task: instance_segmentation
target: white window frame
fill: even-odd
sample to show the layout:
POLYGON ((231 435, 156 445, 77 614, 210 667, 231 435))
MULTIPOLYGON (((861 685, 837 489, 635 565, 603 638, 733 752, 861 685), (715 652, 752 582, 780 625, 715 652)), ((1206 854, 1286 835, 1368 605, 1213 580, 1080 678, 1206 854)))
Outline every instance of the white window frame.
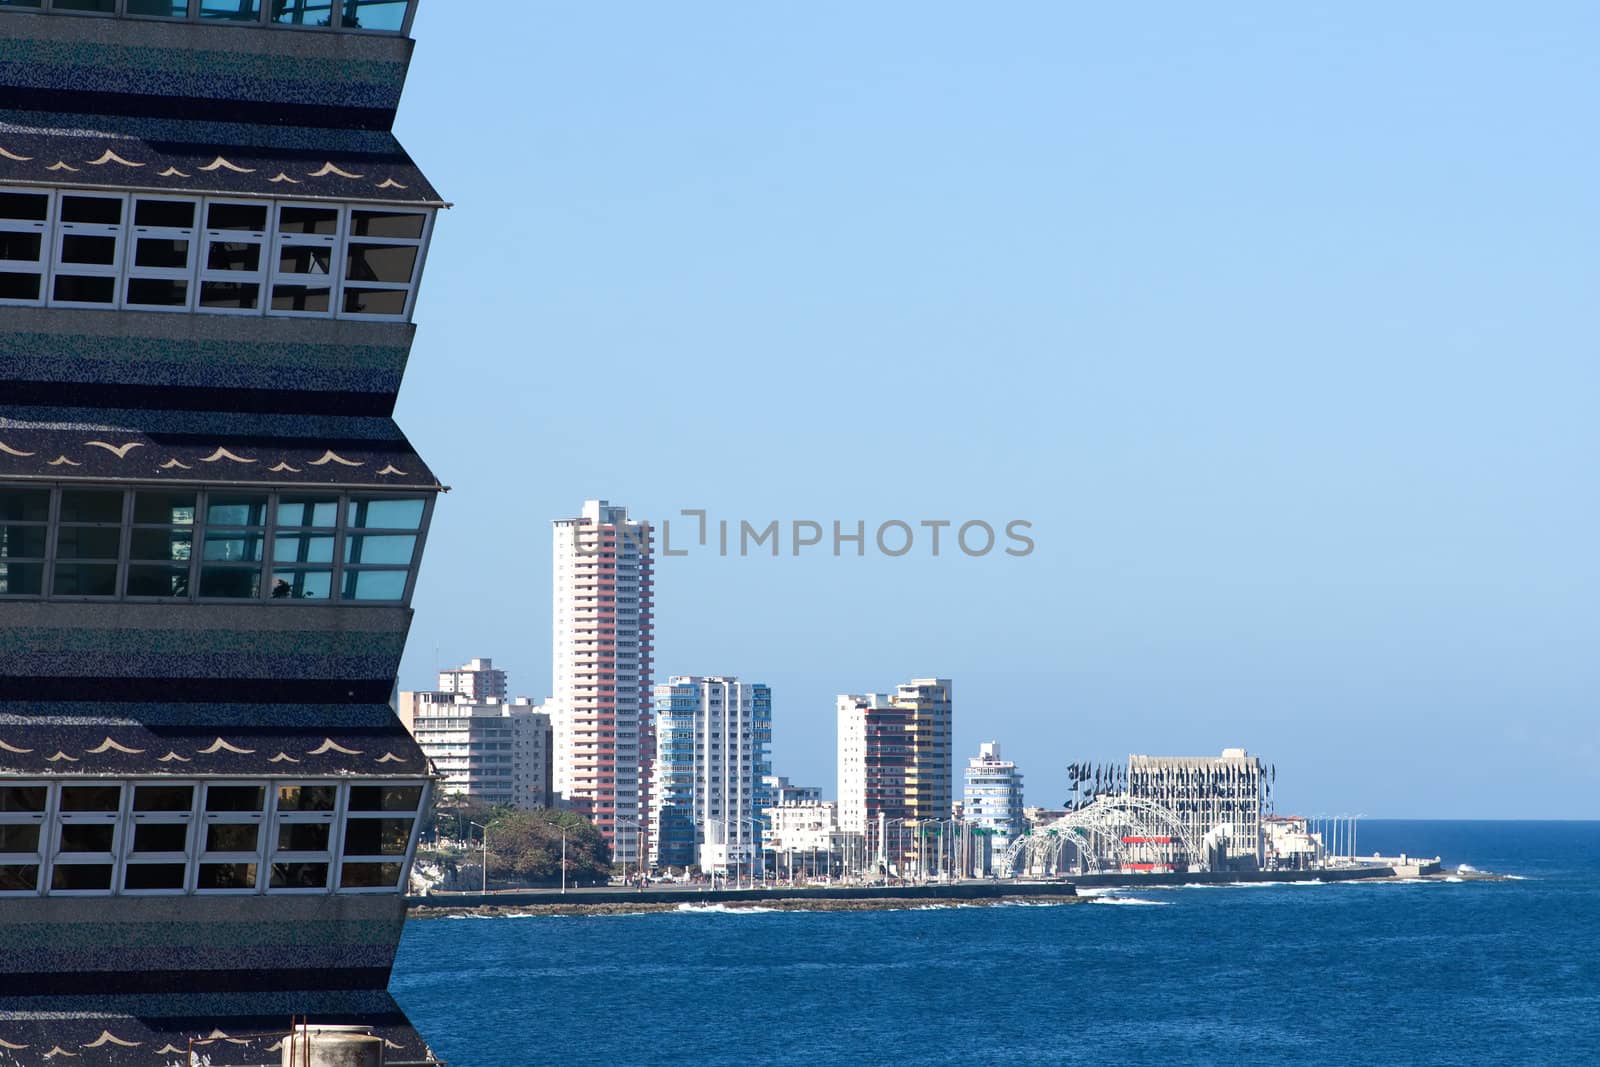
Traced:
POLYGON ((348 791, 337 782, 325 780, 274 781, 272 789, 273 816, 267 850, 269 857, 264 878, 265 892, 274 895, 328 895, 334 891, 337 868, 335 859, 338 843, 338 831, 343 822, 348 791), (327 869, 323 887, 276 887, 272 885, 272 867, 279 863, 323 864, 327 869), (332 788, 334 795, 333 807, 325 811, 286 811, 279 808, 280 790, 295 787, 332 788), (283 827, 298 825, 326 826, 328 830, 328 844, 325 850, 283 850, 280 846, 280 832, 283 827))
POLYGON ((301 318, 330 318, 336 315, 341 297, 340 277, 342 272, 344 234, 348 220, 348 208, 328 203, 292 201, 279 201, 273 206, 271 258, 268 267, 267 311, 270 315, 301 318), (279 286, 299 286, 309 289, 320 289, 325 282, 328 293, 328 307, 326 311, 301 311, 277 309, 271 303, 279 286), (286 233, 282 227, 282 214, 288 210, 307 210, 333 213, 333 234, 286 233), (289 272, 280 269, 283 251, 295 248, 324 249, 328 255, 328 269, 326 274, 289 272))
POLYGON ((362 780, 350 783, 342 790, 344 811, 338 825, 338 861, 332 882, 338 894, 399 894, 405 892, 407 874, 411 870, 422 818, 430 799, 431 782, 427 780, 362 780), (409 819, 411 823, 406 847, 400 856, 376 855, 346 855, 346 830, 352 821, 380 819, 409 819), (350 803, 349 794, 352 789, 368 787, 386 788, 393 787, 420 787, 418 804, 414 811, 356 811, 350 803), (400 864, 400 877, 394 886, 343 887, 345 863, 366 864, 400 864))
POLYGON ((31 300, 11 298, 0 298, 0 306, 43 306, 50 293, 56 213, 58 200, 51 190, 19 186, 7 186, 2 191, 8 195, 31 196, 42 196, 45 202, 45 219, 41 221, 6 218, 0 218, 0 229, 7 233, 39 236, 39 253, 37 261, 9 260, 0 261, 0 272, 26 274, 38 272, 39 290, 37 298, 31 300))
POLYGON ((200 225, 203 221, 204 201, 191 197, 132 194, 130 198, 128 226, 129 232, 126 254, 126 266, 120 294, 121 306, 129 310, 164 312, 186 312, 194 307, 197 297, 196 264, 202 239, 200 225), (142 267, 136 264, 140 239, 183 241, 187 244, 186 264, 183 268, 161 267, 142 267), (189 205, 193 212, 193 225, 187 228, 141 226, 137 224, 138 207, 146 203, 179 203, 189 205), (176 281, 185 283, 185 301, 181 304, 135 304, 131 296, 131 287, 136 280, 176 281))
POLYGON ((195 858, 197 847, 198 808, 203 794, 201 783, 194 781, 169 781, 162 779, 132 780, 128 802, 128 829, 116 891, 121 896, 175 896, 188 894, 194 886, 197 869, 195 858), (185 842, 181 852, 135 852, 138 828, 146 825, 181 825, 185 827, 185 842), (128 869, 139 866, 165 866, 180 865, 185 875, 176 889, 133 889, 126 886, 128 869), (137 809, 137 791, 142 788, 189 788, 191 792, 189 808, 142 812, 137 809))
POLYGON ((37 896, 43 893, 47 885, 45 873, 48 866, 47 859, 51 846, 50 836, 55 822, 53 815, 54 793, 49 782, 33 780, 5 780, 0 785, 7 788, 36 788, 44 790, 45 797, 43 810, 39 812, 0 812, 0 825, 34 826, 38 828, 38 836, 33 854, 17 852, 0 853, 0 863, 9 866, 32 866, 36 868, 34 889, 30 890, 0 890, 0 899, 37 896))
POLYGON ((275 215, 272 203, 266 200, 236 197, 200 197, 201 217, 198 221, 199 248, 196 261, 197 281, 192 304, 198 313, 258 317, 265 314, 268 294, 267 279, 275 215), (257 290, 256 306, 252 308, 207 307, 201 303, 202 289, 208 283, 255 285, 257 290), (215 243, 235 243, 255 246, 259 255, 256 271, 211 269, 209 265, 211 246, 215 243), (265 222, 262 230, 212 229, 209 225, 212 206, 234 206, 263 209, 265 222))
POLYGON ((121 305, 124 264, 127 257, 130 199, 128 194, 86 190, 60 190, 57 195, 56 219, 51 250, 52 266, 46 304, 52 307, 118 309, 121 305), (67 263, 64 258, 64 243, 72 236, 113 237, 113 261, 110 265, 67 263), (64 219, 64 201, 68 197, 119 202, 121 223, 115 225, 102 223, 69 222, 64 219), (112 282, 112 299, 104 302, 60 299, 55 294, 57 281, 64 277, 87 278, 110 278, 112 282))
POLYGON ((52 823, 48 871, 44 877, 48 895, 68 897, 103 897, 115 894, 121 878, 120 849, 124 835, 123 822, 131 791, 125 781, 117 780, 85 779, 63 782, 55 787, 55 818, 52 823), (75 866, 105 866, 111 869, 106 889, 58 889, 53 885, 57 869, 75 866), (73 826, 111 826, 112 840, 110 849, 103 852, 64 852, 63 841, 68 827, 73 826), (65 790, 74 788, 114 788, 118 790, 118 802, 115 811, 67 811, 64 801, 65 790))
POLYGON ((190 882, 196 895, 213 896, 237 896, 260 893, 265 882, 263 856, 267 829, 270 824, 268 810, 275 796, 272 782, 258 779, 242 780, 225 779, 205 782, 202 795, 197 835, 201 835, 195 843, 193 869, 190 882), (253 864, 256 870, 255 885, 244 888, 200 888, 199 872, 204 865, 253 864), (253 787, 261 789, 263 797, 260 809, 256 811, 226 811, 214 812, 209 810, 209 794, 213 788, 236 788, 253 787), (253 825, 256 829, 256 847, 254 852, 239 850, 210 851, 209 846, 209 828, 223 825, 253 825))

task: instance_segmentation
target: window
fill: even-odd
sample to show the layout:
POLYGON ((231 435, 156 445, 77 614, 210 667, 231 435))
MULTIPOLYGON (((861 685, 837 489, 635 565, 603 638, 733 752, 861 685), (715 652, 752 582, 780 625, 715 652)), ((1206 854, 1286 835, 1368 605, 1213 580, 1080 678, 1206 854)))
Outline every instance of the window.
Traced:
POLYGON ((199 858, 196 890, 203 893, 252 892, 256 890, 259 871, 262 831, 265 820, 266 787, 261 784, 230 784, 208 784, 205 788, 203 838, 199 858))
POLYGON ((282 494, 278 500, 274 538, 271 598, 276 599, 331 599, 339 498, 282 494))
POLYGON ((0 488, 0 596, 37 596, 42 593, 50 503, 49 490, 0 488))
POLYGON ((41 838, 47 819, 48 786, 43 784, 9 783, 0 787, 0 896, 32 895, 38 892, 42 864, 41 838))
POLYGON ((266 266, 264 252, 268 230, 269 206, 258 202, 240 202, 208 200, 205 205, 205 249, 200 274, 199 310, 221 313, 259 313, 262 306, 261 295, 266 266))
POLYGON ((63 785, 60 789, 58 825, 49 888, 52 894, 108 893, 112 888, 120 820, 122 790, 120 784, 63 785))
POLYGON ((43 280, 51 229, 54 198, 46 192, 4 191, 0 193, 0 304, 40 304, 44 296, 43 280))
POLYGON ((199 17, 204 20, 211 19, 220 19, 239 22, 254 22, 259 20, 261 15, 260 0, 199 0, 199 17))
POLYGON ((416 549, 417 535, 425 510, 424 500, 414 499, 359 499, 350 502, 344 554, 343 598, 347 600, 403 600, 416 549))
POLYGON ((131 894, 174 894, 184 892, 187 886, 188 860, 192 850, 196 786, 192 784, 151 783, 134 785, 131 818, 131 840, 124 867, 122 891, 131 894))
POLYGON ((325 316, 331 313, 335 278, 334 267, 338 254, 340 210, 326 206, 283 204, 278 206, 274 242, 271 300, 271 311, 281 314, 304 314, 325 316))
POLYGON ((59 518, 56 534, 53 590, 55 595, 65 597, 108 597, 116 595, 116 580, 121 544, 124 493, 119 490, 66 489, 61 492, 59 518))
POLYGON ((277 788, 276 817, 269 887, 273 892, 327 892, 333 855, 333 832, 337 810, 338 788, 331 784, 280 784, 277 788))
POLYGON ((409 299, 421 261, 421 250, 426 218, 415 212, 352 209, 345 261, 345 281, 342 311, 347 316, 405 317, 408 313, 409 299))
POLYGON ((50 296, 52 305, 92 305, 115 306, 117 302, 116 286, 125 241, 127 197, 122 195, 62 193, 59 198, 59 221, 53 246, 54 258, 50 296))
POLYGON ((197 493, 159 490, 141 491, 134 494, 131 534, 125 592, 128 597, 180 598, 189 596, 197 493))
POLYGON ((401 875, 414 838, 418 811, 424 791, 422 785, 400 784, 351 785, 344 827, 339 886, 341 890, 365 891, 398 889, 401 875))
POLYGON ((166 310, 185 310, 189 307, 196 252, 196 216, 199 206, 193 199, 140 198, 133 201, 132 255, 129 260, 123 305, 130 308, 166 310))
POLYGON ((57 14, 117 16, 145 19, 189 19, 224 25, 268 25, 289 28, 397 34, 407 32, 416 0, 274 0, 266 5, 260 0, 0 0, 0 12, 11 10, 46 10, 57 14))

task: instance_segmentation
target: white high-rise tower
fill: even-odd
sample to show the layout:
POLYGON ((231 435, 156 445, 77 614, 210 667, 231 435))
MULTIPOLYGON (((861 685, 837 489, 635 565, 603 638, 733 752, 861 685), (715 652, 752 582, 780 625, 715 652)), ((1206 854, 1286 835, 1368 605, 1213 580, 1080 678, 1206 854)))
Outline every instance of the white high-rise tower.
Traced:
POLYGON ((645 799, 654 747, 651 729, 653 548, 651 530, 647 522, 630 520, 626 509, 601 500, 588 500, 581 516, 553 522, 553 662, 552 666, 553 790, 558 803, 591 818, 606 837, 618 862, 636 863, 649 852, 645 799))

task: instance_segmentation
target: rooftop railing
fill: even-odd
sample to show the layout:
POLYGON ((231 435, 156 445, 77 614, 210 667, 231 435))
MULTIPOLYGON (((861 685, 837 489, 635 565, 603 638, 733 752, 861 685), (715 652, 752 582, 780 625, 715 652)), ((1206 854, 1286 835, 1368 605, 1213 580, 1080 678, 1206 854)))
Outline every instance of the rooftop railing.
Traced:
POLYGON ((92 16, 144 20, 197 22, 226 25, 250 25, 314 31, 362 32, 403 35, 409 32, 418 0, 0 0, 0 13, 15 11, 72 16, 92 16))

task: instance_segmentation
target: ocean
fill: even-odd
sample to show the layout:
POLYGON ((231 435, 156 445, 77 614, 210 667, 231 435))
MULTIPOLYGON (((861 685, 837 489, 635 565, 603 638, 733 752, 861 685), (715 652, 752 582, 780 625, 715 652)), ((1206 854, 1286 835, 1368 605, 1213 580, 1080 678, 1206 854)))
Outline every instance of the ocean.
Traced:
POLYGON ((507 1067, 551 1063, 740 1065, 744 1064, 1363 1063, 1600 1063, 1600 822, 1366 821, 1360 828, 1360 850, 1433 856, 1515 878, 1505 881, 1224 886, 1115 891, 1080 905, 1002 905, 854 913, 731 912, 714 908, 631 916, 433 919, 408 922, 391 987, 435 1052, 455 1067, 507 1067))

